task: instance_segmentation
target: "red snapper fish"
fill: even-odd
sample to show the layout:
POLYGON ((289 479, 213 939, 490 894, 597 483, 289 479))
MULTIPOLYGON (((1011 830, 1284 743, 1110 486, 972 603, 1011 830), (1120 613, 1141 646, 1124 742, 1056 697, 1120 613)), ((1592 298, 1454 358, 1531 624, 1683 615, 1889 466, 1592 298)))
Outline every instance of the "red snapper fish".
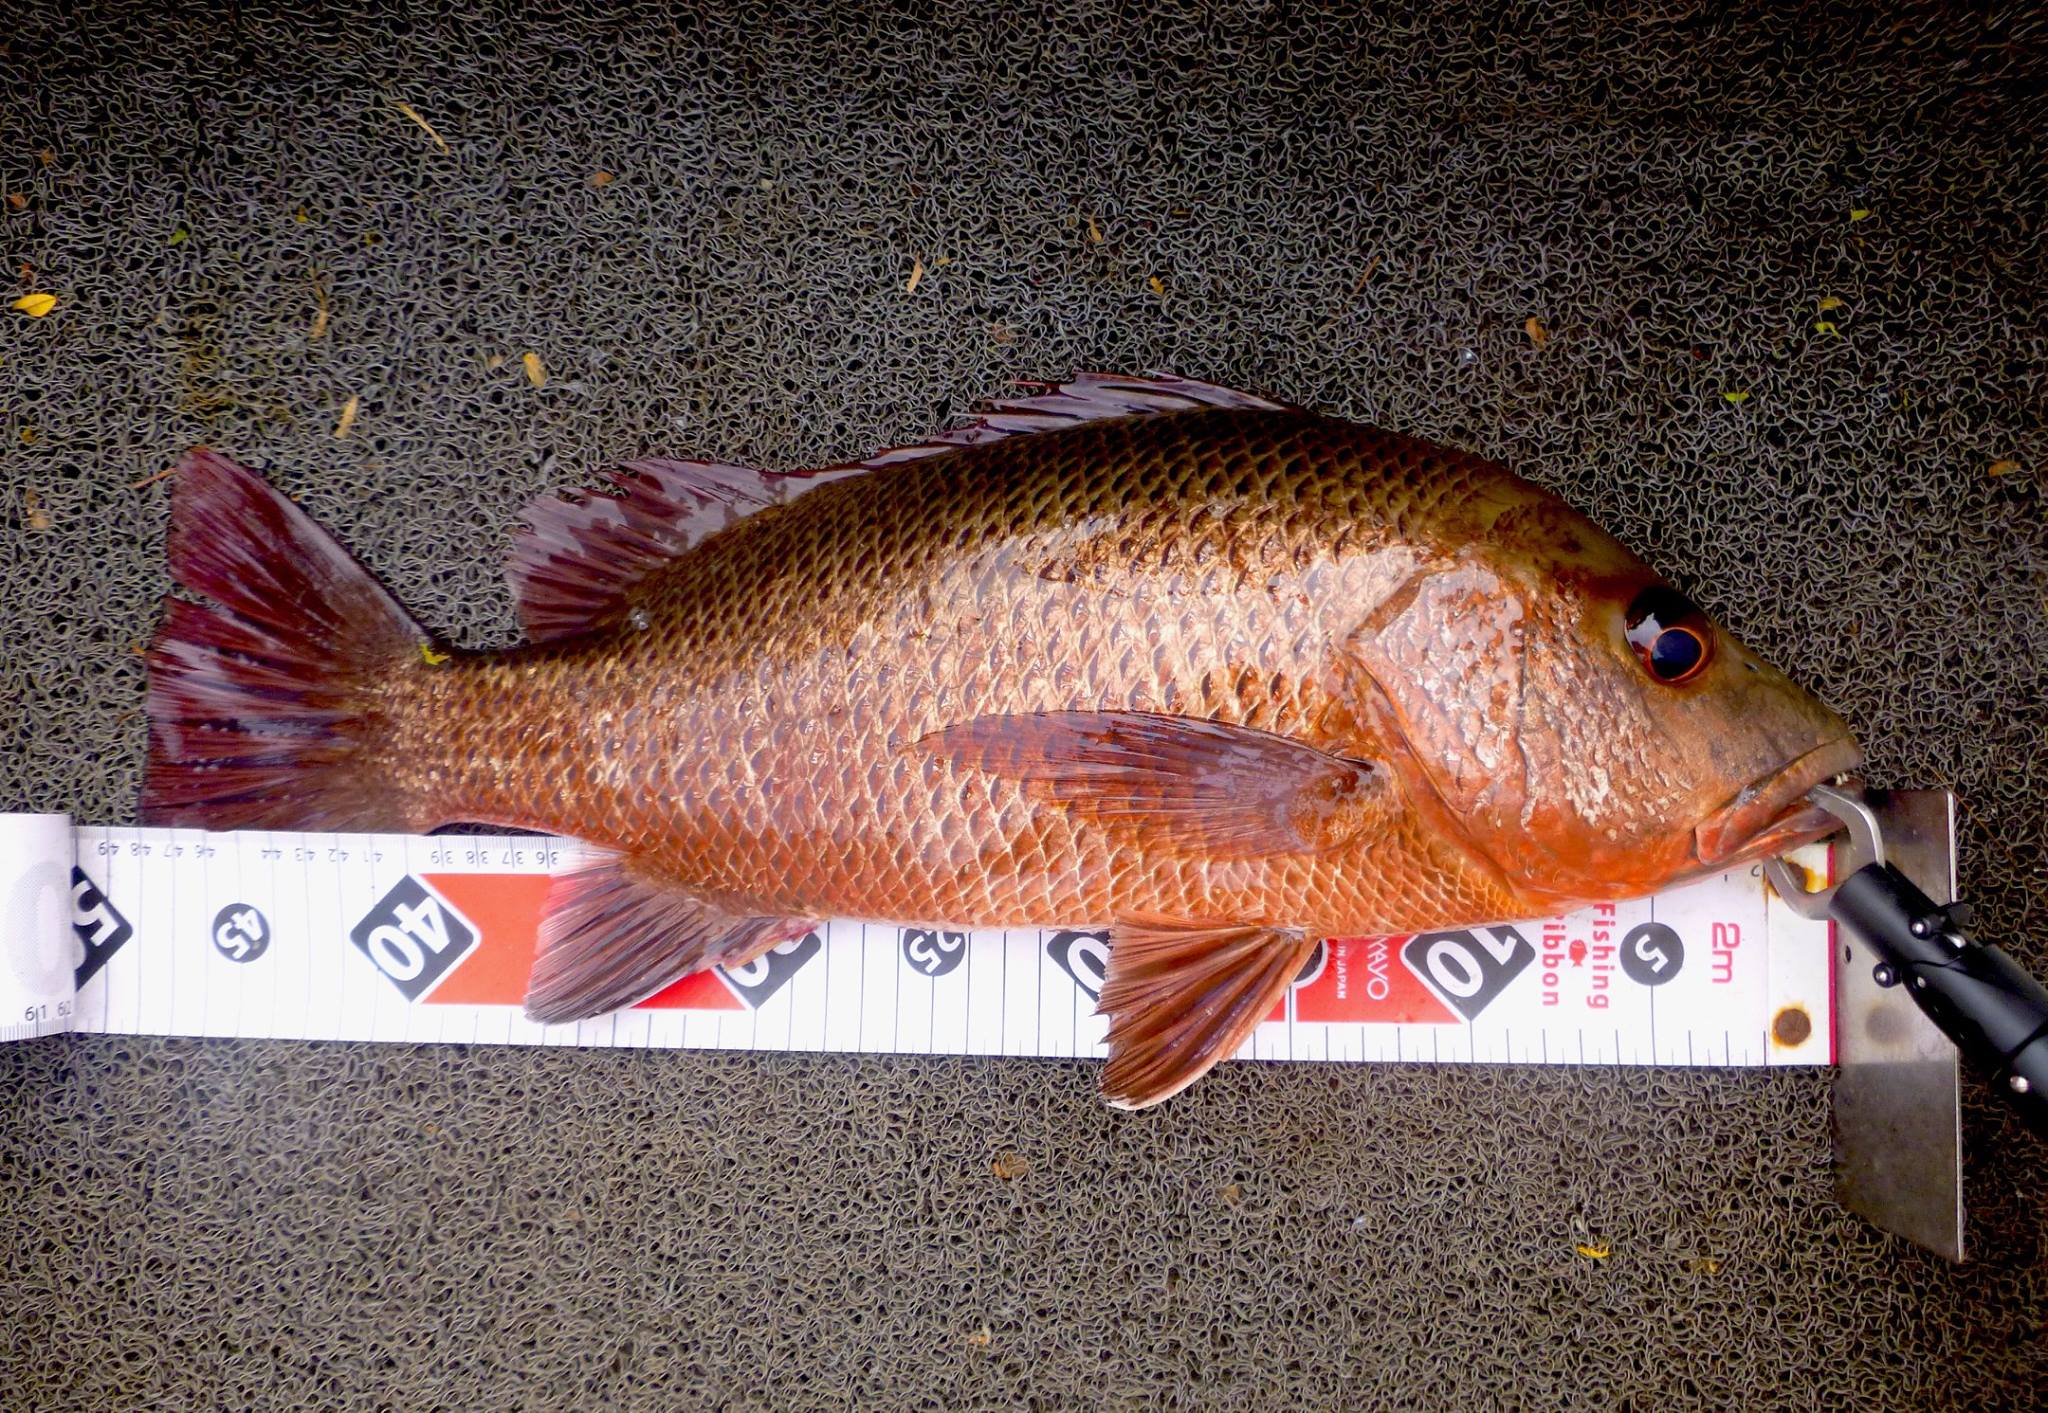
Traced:
POLYGON ((498 653, 441 649, 338 543, 254 474, 201 449, 176 477, 168 553, 174 579, 205 602, 171 597, 150 654, 146 819, 209 828, 425 831, 459 821, 546 831, 596 845, 595 861, 552 880, 526 1007, 538 1021, 567 1022, 630 1005, 692 970, 746 962, 829 916, 933 927, 1107 927, 1108 1099, 1135 1108, 1170 1097, 1240 1047, 1325 937, 1398 934, 1545 915, 1772 856, 1833 828, 1803 797, 1862 758, 1845 725, 1562 500, 1477 457, 1185 378, 1094 375, 1026 388, 930 441, 825 470, 772 472, 699 461, 641 460, 532 506, 508 569, 530 642, 498 653))

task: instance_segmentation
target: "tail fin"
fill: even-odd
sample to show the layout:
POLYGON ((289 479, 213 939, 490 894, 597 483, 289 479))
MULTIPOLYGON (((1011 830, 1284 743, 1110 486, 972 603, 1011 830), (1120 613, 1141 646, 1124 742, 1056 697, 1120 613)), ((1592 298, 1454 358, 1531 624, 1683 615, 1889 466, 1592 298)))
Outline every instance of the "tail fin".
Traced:
POLYGON ((168 556, 176 583, 212 601, 204 606, 172 598, 148 657, 149 754, 140 809, 148 822, 211 828, 379 829, 405 826, 401 795, 361 749, 380 724, 365 687, 418 652, 427 638, 400 607, 334 539, 256 474, 201 448, 185 457, 175 478, 168 556))

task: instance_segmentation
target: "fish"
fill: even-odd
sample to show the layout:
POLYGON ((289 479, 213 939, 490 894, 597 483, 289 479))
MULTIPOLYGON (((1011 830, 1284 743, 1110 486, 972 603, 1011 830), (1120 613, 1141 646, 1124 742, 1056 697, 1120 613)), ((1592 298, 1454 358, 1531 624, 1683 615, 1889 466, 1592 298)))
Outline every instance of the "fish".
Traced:
POLYGON ((1835 828, 1804 795, 1863 759, 1842 718, 1742 644, 1628 549, 1554 494, 1479 456, 1173 374, 1088 373, 1019 387, 929 440, 836 466, 778 472, 698 460, 638 459, 532 504, 507 569, 527 640, 498 652, 439 645, 336 539, 254 472, 201 447, 174 477, 167 560, 176 585, 147 656, 149 747, 140 811, 151 822, 197 827, 426 832, 460 822, 547 832, 583 841, 586 861, 550 879, 525 1006, 534 1020, 565 1023, 629 1006, 693 970, 747 962, 831 917, 930 927, 1099 927, 1107 932, 1105 1098, 1125 1109, 1160 1103, 1239 1050, 1325 938, 1397 935, 1545 916, 1770 858, 1835 828))

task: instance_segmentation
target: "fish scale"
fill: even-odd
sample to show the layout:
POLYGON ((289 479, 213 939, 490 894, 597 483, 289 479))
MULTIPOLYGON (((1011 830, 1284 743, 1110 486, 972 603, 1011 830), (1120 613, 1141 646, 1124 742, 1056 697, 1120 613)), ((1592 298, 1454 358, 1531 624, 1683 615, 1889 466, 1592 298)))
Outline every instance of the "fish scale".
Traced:
POLYGON ((939 727, 974 717, 1069 709, 1165 711, 1311 738, 1328 706, 1334 630, 1308 585, 1370 594, 1392 536, 1407 535, 1421 553, 1454 527, 1407 511, 1418 486, 1469 485, 1487 472, 1347 424, 1283 413, 1218 412, 1092 423, 887 468, 748 518, 649 580, 635 600, 646 621, 573 646, 405 672, 388 689, 386 713, 410 726, 389 748, 395 761, 452 761, 413 816, 517 821, 627 851, 665 879, 766 912, 1009 926, 1102 922, 1127 909, 1288 924, 1338 918, 1396 932, 1421 910, 1497 916, 1510 902, 1485 876, 1414 829, 1378 843, 1371 858, 1192 859, 1079 826, 1017 785, 918 755, 914 743, 939 727), (552 726, 555 751, 599 763, 572 786, 531 764, 524 742, 552 726), (670 763, 665 788, 649 789, 647 761, 670 763), (878 689, 884 669, 901 674, 911 691, 878 689), (675 704, 665 715, 643 708, 650 695, 675 704))

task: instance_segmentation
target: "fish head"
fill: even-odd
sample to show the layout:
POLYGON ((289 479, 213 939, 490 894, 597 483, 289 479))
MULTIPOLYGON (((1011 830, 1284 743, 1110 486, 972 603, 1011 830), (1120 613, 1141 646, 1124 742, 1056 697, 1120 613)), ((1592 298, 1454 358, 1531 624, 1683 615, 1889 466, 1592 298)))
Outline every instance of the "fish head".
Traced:
POLYGON ((1456 550, 1421 566, 1353 635, 1354 658, 1367 669, 1406 762, 1397 765, 1414 797, 1494 866, 1532 909, 1639 896, 1687 878, 1770 857, 1834 831, 1835 821, 1805 799, 1810 788, 1860 765, 1862 753, 1839 715, 1744 645, 1612 537, 1555 499, 1533 492, 1529 502, 1490 521, 1456 550))

